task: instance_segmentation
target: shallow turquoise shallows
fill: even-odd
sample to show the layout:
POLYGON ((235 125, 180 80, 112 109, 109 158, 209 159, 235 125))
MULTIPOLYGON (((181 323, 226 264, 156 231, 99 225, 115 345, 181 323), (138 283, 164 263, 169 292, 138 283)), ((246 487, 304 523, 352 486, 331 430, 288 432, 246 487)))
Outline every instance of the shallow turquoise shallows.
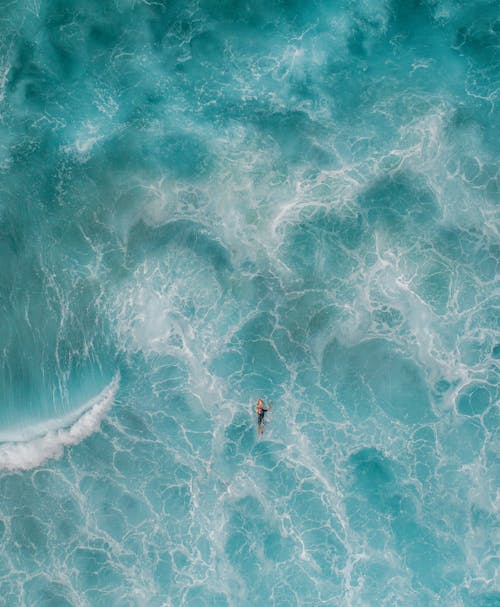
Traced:
POLYGON ((0 0, 0 606, 13 607, 499 607, 498 529, 500 358, 500 118, 500 19, 496 1, 474 0, 0 0), (273 403, 262 438, 258 438, 255 402, 273 403))

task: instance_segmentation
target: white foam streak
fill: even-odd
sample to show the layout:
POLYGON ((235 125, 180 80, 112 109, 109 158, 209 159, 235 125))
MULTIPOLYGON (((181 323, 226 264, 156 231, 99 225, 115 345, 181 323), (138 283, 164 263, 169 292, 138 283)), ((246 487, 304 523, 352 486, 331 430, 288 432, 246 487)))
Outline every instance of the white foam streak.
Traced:
POLYGON ((92 399, 83 407, 78 410, 79 414, 75 421, 75 414, 54 420, 50 420, 43 431, 43 426, 39 425, 25 431, 25 440, 13 440, 0 443, 0 469, 15 470, 27 470, 38 466, 48 459, 57 458, 61 456, 65 447, 77 444, 98 430, 102 419, 113 403, 119 384, 119 375, 117 374, 112 381, 99 395, 92 399))

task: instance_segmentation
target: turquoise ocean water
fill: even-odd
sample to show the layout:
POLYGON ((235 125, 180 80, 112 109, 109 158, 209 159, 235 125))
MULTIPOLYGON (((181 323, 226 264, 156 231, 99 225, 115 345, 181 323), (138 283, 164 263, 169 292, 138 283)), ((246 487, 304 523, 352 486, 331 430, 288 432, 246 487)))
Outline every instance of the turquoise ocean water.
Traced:
POLYGON ((0 0, 0 605, 38 607, 492 607, 500 605, 498 532, 499 323, 499 16, 497 3, 483 0, 0 0), (254 404, 258 396, 275 403, 262 440, 257 438, 254 404))

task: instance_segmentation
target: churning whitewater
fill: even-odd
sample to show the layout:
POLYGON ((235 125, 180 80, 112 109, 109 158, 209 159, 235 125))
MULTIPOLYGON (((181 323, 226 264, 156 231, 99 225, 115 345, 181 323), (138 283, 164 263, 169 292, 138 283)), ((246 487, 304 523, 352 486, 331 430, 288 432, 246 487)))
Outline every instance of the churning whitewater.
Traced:
POLYGON ((155 0, 3 0, 0 4, 0 586, 0 604, 15 607, 491 607, 500 603, 498 572, 498 458, 500 334, 499 293, 499 16, 496 3, 485 0, 155 0), (259 398, 273 405, 258 432, 255 406, 259 398))

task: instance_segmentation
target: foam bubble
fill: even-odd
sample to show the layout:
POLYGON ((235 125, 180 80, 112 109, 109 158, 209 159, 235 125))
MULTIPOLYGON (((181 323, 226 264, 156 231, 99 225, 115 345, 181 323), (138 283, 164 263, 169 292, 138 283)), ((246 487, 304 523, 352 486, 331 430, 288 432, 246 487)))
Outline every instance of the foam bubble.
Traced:
POLYGON ((48 459, 61 457, 64 447, 77 444, 98 430, 101 421, 106 413, 110 409, 119 386, 119 375, 118 373, 99 395, 89 401, 85 405, 69 415, 61 418, 51 420, 45 424, 38 424, 20 431, 15 431, 11 434, 2 433, 0 447, 0 469, 15 470, 27 470, 38 466, 48 459))

